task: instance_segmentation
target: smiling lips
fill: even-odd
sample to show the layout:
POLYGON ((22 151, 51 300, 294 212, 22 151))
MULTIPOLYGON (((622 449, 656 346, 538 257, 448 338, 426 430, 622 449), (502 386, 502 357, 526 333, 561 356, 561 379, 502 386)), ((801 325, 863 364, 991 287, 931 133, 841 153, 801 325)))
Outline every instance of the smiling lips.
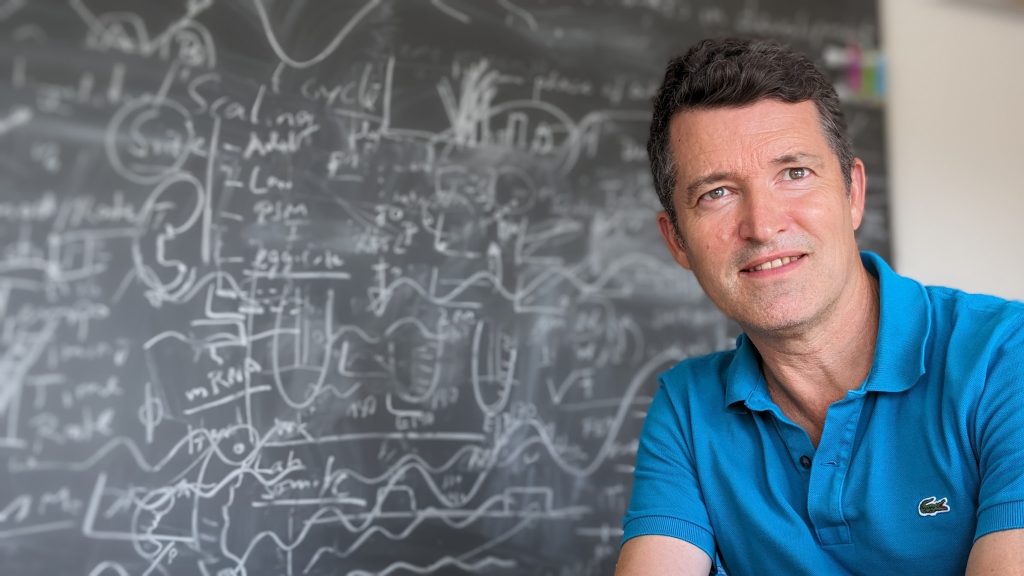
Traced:
POLYGON ((788 256, 776 259, 766 262, 745 270, 745 272, 756 272, 769 270, 781 267, 800 259, 802 255, 798 256, 788 256))

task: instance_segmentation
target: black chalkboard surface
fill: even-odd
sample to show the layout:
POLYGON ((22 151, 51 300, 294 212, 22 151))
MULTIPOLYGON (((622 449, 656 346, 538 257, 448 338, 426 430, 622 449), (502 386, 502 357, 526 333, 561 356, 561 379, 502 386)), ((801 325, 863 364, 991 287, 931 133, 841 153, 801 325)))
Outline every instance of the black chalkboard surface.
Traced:
POLYGON ((694 279, 670 262, 653 225, 656 206, 644 152, 650 100, 668 57, 704 35, 770 35, 806 51, 836 75, 858 151, 869 167, 870 199, 861 244, 889 254, 877 16, 870 2, 597 0, 579 2, 446 0, 294 1, 238 0, 0 0, 0 491, 0 570, 4 574, 145 575, 460 574, 598 575, 612 572, 640 426, 660 371, 687 356, 730 346, 736 331, 707 303, 694 279))

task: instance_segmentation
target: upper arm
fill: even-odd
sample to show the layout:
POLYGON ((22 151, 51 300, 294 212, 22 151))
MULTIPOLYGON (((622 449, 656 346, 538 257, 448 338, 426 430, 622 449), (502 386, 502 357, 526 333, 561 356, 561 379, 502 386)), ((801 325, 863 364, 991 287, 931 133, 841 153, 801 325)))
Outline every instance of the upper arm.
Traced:
POLYGON ((966 572, 967 576, 1002 575, 1013 576, 1024 576, 1024 529, 1016 529, 988 533, 977 540, 974 544, 969 557, 966 572))
MULTIPOLYGON (((987 369, 984 388, 979 399, 974 421, 973 439, 975 444, 980 483, 978 496, 977 521, 975 535, 976 543, 992 534, 1024 528, 1024 461, 1024 377, 1024 321, 997 327, 1003 332, 993 336, 1000 344, 991 354, 992 360, 987 369)), ((994 539, 999 542, 1010 537, 1005 534, 994 539)))
POLYGON ((633 486, 629 507, 623 521, 623 541, 628 544, 634 538, 652 535, 666 536, 688 542, 710 556, 715 552, 715 541, 686 430, 686 412, 679 409, 663 384, 656 393, 648 412, 638 446, 633 486))
POLYGON ((615 576, 643 576, 669 574, 683 576, 708 576, 712 566, 710 557, 702 550, 689 542, 666 536, 649 535, 632 538, 623 545, 616 568, 615 576))

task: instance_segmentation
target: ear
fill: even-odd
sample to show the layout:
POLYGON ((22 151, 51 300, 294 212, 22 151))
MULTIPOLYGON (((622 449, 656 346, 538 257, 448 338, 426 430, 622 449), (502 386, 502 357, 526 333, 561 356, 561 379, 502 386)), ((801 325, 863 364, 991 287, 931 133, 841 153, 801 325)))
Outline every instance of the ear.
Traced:
POLYGON ((684 242, 679 232, 665 211, 660 211, 657 216, 657 221, 663 240, 674 259, 677 263, 688 270, 691 269, 684 242))
POLYGON ((851 217, 854 231, 859 229, 863 218, 866 196, 866 177, 864 165, 860 158, 855 158, 851 170, 851 180, 849 194, 851 217))

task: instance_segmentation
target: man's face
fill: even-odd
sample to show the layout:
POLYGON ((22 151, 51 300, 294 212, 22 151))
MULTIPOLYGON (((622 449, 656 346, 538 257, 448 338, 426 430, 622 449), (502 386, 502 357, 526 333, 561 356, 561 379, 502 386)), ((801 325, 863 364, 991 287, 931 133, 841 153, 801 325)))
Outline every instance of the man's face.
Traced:
POLYGON ((673 200, 679 225, 679 238, 664 212, 658 215, 659 226, 665 241, 677 262, 692 272, 713 302, 747 331, 780 334, 796 332, 824 319, 848 295, 861 265, 853 231, 860 225, 864 203, 864 168, 859 159, 854 162, 849 190, 844 182, 838 159, 826 140, 815 105, 810 101, 793 104, 763 99, 749 106, 688 111, 675 115, 670 126, 672 153, 677 171, 676 187, 673 200))

